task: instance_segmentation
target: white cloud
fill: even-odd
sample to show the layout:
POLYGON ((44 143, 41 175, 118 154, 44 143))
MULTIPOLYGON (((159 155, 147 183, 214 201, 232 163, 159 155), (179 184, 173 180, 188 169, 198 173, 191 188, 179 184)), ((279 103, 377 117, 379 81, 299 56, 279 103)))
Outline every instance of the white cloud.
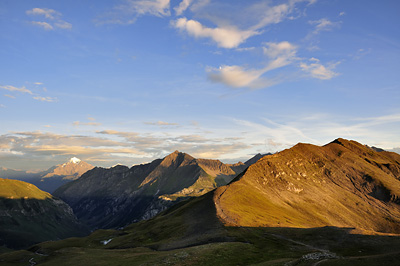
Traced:
POLYGON ((176 7, 174 9, 176 13, 177 16, 179 16, 188 8, 192 1, 193 0, 182 0, 180 4, 176 7))
POLYGON ((1 89, 4 89, 10 91, 15 91, 24 93, 33 94, 30 90, 26 89, 25 86, 23 86, 19 88, 9 85, 4 85, 6 86, 0 86, 1 89))
POLYGON ((31 24, 34 25, 41 27, 46 30, 52 30, 54 29, 53 26, 46 22, 31 21, 31 24))
POLYGON ((203 26, 200 22, 193 20, 188 20, 185 18, 180 18, 172 23, 173 26, 181 30, 181 31, 185 31, 196 38, 211 38, 219 47, 228 48, 234 48, 238 46, 247 39, 252 36, 258 34, 258 32, 250 30, 242 31, 232 26, 225 28, 219 27, 215 28, 211 28, 203 26))
POLYGON ((284 42, 276 43, 271 43, 273 42, 266 43, 266 47, 263 47, 264 54, 268 56, 272 60, 266 68, 266 71, 282 67, 288 65, 293 62, 296 58, 297 48, 298 47, 286 41, 282 41, 284 42))
POLYGON ((71 29, 73 25, 61 19, 62 15, 61 13, 52 9, 44 8, 34 8, 26 11, 26 14, 32 16, 43 16, 46 21, 31 21, 30 23, 33 25, 41 27, 46 30, 54 30, 55 28, 66 29, 71 29))
POLYGON ((3 96, 10 98, 15 99, 16 97, 12 95, 6 94, 3 96))
POLYGON ((338 63, 328 65, 327 67, 321 64, 318 59, 312 58, 309 60, 313 62, 308 64, 304 62, 300 63, 300 67, 304 72, 308 73, 311 77, 323 80, 328 80, 338 75, 339 74, 333 71, 333 70, 336 66, 338 63))
POLYGON ((311 34, 315 35, 318 34, 323 31, 330 31, 334 28, 339 26, 341 22, 333 22, 325 18, 321 18, 323 19, 313 21, 309 21, 309 24, 315 25, 315 29, 313 30, 311 34))
POLYGON ((57 98, 49 97, 36 96, 32 98, 39 101, 50 102, 57 102, 58 100, 57 98))
POLYGON ((55 22, 55 26, 62 29, 72 29, 72 24, 69 23, 64 21, 60 21, 56 23, 55 22))
POLYGON ((62 15, 58 12, 52 9, 44 8, 34 8, 30 10, 28 10, 27 9, 26 14, 31 15, 42 15, 46 18, 52 20, 56 18, 54 17, 58 17, 62 15))
POLYGON ((276 43, 270 42, 265 44, 263 48, 264 54, 270 59, 264 68, 258 69, 249 69, 239 66, 222 66, 218 69, 208 69, 209 74, 208 76, 210 80, 221 83, 234 88, 241 88, 245 87, 255 89, 265 88, 274 85, 279 82, 275 79, 266 79, 261 76, 269 71, 289 65, 296 60, 297 47, 289 42, 285 41, 284 42, 276 43))
POLYGON ((233 65, 234 66, 222 66, 218 69, 208 69, 209 73, 208 76, 211 81, 215 82, 222 83, 230 87, 237 88, 241 88, 248 87, 246 88, 256 89, 265 88, 271 86, 275 84, 275 82, 261 77, 266 71, 263 69, 246 69, 242 67, 233 65))
MULTIPOLYGON (((291 13, 295 10, 295 4, 308 1, 302 0, 290 0, 285 3, 272 6, 269 1, 261 2, 254 4, 250 4, 243 8, 236 9, 233 14, 229 12, 221 17, 221 14, 217 15, 203 10, 201 17, 211 20, 217 27, 208 27, 197 20, 182 18, 172 22, 172 25, 178 29, 186 32, 190 35, 196 38, 211 38, 219 47, 228 48, 235 48, 246 41, 250 37, 261 34, 263 28, 269 25, 279 23, 288 18, 291 13), (243 25, 247 23, 252 20, 251 24, 243 29, 243 25), (241 21, 246 19, 246 22, 241 21)), ((177 15, 181 15, 190 5, 192 1, 184 0, 175 9, 177 15)), ((201 5, 205 7, 210 1, 207 1, 201 5)), ((222 4, 219 8, 225 8, 222 4)), ((216 7, 211 5, 211 9, 216 7)))

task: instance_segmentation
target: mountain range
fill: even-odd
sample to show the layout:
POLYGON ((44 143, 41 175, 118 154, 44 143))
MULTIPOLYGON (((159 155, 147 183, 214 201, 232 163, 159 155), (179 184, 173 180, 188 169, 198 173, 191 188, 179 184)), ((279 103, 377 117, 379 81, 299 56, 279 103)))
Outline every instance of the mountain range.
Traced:
POLYGON ((83 174, 80 178, 61 187, 55 193, 71 205, 78 218, 93 229, 99 227, 115 229, 97 230, 87 237, 41 243, 30 247, 27 251, 0 255, 0 261, 34 262, 43 265, 75 265, 83 262, 98 265, 251 265, 397 265, 400 257, 400 155, 344 139, 337 139, 323 146, 300 143, 289 149, 265 156, 250 165, 243 164, 227 165, 215 160, 196 159, 189 155, 177 151, 152 163, 130 167, 118 166, 109 169, 95 168, 83 174), (134 222, 151 216, 151 219, 134 222))
POLYGON ((59 188, 53 193, 70 205, 79 219, 93 229, 100 228, 116 228, 125 226, 133 222, 148 219, 183 199, 202 195, 220 186, 228 183, 251 164, 262 156, 257 155, 245 163, 225 164, 218 160, 196 159, 188 154, 176 151, 162 159, 158 159, 148 164, 137 165, 130 168, 120 165, 107 169, 97 167, 87 172, 78 179, 59 188))

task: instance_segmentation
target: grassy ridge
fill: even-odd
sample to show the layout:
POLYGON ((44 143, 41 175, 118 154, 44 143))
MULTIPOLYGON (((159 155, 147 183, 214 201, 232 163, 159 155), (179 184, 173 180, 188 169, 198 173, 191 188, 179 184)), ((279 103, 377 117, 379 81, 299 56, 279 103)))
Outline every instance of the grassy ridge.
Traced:
POLYGON ((17 199, 25 198, 26 199, 36 199, 43 200, 47 198, 52 198, 51 194, 50 194, 39 189, 35 186, 31 184, 22 181, 7 179, 0 178, 0 198, 17 199))

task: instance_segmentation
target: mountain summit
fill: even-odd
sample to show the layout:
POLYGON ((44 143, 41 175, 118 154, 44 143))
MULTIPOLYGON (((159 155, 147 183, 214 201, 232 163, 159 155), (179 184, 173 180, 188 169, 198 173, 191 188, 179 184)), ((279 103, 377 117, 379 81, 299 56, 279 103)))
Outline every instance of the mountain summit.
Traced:
POLYGON ((271 227, 292 227, 305 228, 326 226, 347 227, 354 227, 364 231, 392 233, 400 233, 400 154, 383 151, 379 152, 369 147, 356 142, 343 139, 338 139, 322 147, 309 144, 298 144, 292 148, 263 158, 248 168, 244 174, 228 185, 217 189, 213 195, 218 216, 226 225, 254 227, 264 226, 271 227))
POLYGON ((49 169, 46 174, 42 176, 42 179, 58 176, 68 180, 75 180, 81 176, 83 174, 89 170, 93 169, 95 167, 94 166, 83 161, 75 157, 73 157, 67 162, 56 166, 49 169))

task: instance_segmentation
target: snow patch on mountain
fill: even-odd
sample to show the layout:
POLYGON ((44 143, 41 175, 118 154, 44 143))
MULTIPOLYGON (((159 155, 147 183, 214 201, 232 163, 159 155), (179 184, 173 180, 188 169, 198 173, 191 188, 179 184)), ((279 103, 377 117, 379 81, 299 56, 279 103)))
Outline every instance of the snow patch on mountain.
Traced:
POLYGON ((76 164, 80 163, 81 161, 81 160, 75 157, 71 158, 69 162, 76 164))

